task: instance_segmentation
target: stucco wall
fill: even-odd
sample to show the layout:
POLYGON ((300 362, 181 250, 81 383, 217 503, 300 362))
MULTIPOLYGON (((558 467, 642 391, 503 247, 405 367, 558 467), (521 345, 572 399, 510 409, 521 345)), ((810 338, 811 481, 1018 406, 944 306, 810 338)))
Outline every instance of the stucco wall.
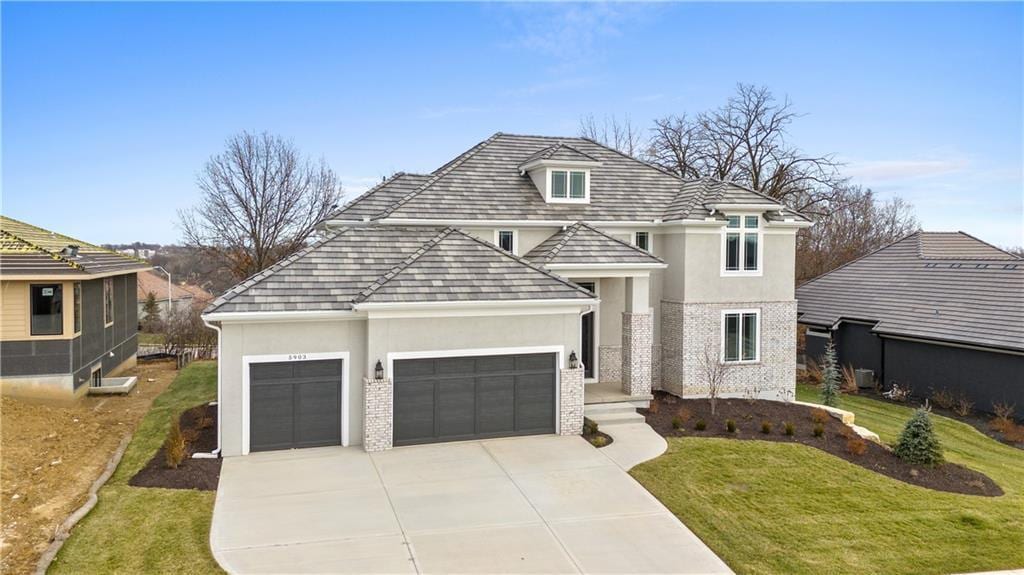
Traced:
POLYGON ((304 353, 349 352, 350 358, 347 367, 349 378, 348 412, 346 417, 351 445, 360 443, 362 436, 362 384, 366 371, 366 336, 367 326, 365 320, 339 321, 277 322, 271 323, 225 323, 222 330, 220 357, 221 381, 221 449, 224 456, 240 455, 242 448, 242 406, 243 355, 274 355, 304 353))
MULTIPOLYGON (((518 250, 516 255, 523 256, 535 247, 562 229, 558 227, 521 227, 509 226, 507 227, 501 227, 502 230, 515 230, 518 240, 518 250)), ((496 243, 495 233, 498 228, 491 227, 489 228, 466 228, 461 230, 473 236, 491 243, 496 243)))
POLYGON ((758 276, 722 276, 722 236, 719 229, 712 233, 705 231, 686 234, 684 249, 685 272, 682 301, 694 302, 786 301, 794 299, 795 255, 795 233, 766 233, 762 236, 763 248, 762 275, 758 276))

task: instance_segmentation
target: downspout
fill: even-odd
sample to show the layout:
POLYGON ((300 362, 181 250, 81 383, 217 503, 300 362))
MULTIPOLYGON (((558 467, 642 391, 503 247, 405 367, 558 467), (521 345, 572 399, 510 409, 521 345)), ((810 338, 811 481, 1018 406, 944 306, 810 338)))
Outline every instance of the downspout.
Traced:
POLYGON ((212 459, 220 457, 221 447, 222 423, 222 404, 221 395, 222 383, 221 379, 222 341, 222 331, 219 325, 212 324, 203 318, 203 323, 208 327, 215 330, 218 334, 217 355, 217 446, 212 452, 204 453, 194 453, 192 457, 198 459, 212 459))

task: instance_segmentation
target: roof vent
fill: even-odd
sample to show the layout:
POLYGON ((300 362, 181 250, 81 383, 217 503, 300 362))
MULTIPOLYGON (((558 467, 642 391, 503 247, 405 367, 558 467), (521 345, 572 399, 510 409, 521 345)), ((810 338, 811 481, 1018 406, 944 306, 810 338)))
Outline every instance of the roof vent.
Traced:
POLYGON ((70 244, 62 249, 60 253, 62 256, 74 258, 78 257, 79 245, 70 244))

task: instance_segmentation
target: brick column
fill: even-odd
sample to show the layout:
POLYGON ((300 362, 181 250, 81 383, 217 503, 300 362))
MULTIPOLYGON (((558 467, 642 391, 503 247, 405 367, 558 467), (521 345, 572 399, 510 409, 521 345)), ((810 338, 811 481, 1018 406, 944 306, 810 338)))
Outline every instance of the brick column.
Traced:
POLYGON ((582 367, 575 369, 560 369, 560 413, 559 417, 560 425, 559 435, 581 435, 583 428, 584 406, 584 369, 582 367))
POLYGON ((651 394, 652 386, 652 356, 653 318, 651 312, 623 312, 622 335, 622 392, 631 396, 645 396, 651 394))
POLYGON ((374 379, 364 378, 364 395, 363 446, 366 452, 377 452, 391 449, 393 445, 393 386, 390 379, 374 379))

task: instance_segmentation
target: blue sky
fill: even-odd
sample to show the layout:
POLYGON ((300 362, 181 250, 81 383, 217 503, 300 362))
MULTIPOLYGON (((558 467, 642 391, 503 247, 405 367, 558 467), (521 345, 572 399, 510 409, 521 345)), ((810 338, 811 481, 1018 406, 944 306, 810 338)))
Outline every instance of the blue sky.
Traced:
POLYGON ((341 177, 350 196, 395 170, 429 171, 496 131, 574 136, 580 116, 618 114, 646 128, 654 117, 697 111, 721 104, 740 82, 766 85, 805 115, 792 128, 792 140, 813 154, 834 153, 855 180, 885 195, 898 194, 914 204, 926 230, 963 230, 1000 245, 1022 245, 1024 12, 1023 4, 547 4, 2 4, 2 212, 92 242, 177 241, 176 211, 197 201, 196 174, 229 134, 245 129, 282 134, 311 156, 323 156, 341 177))

